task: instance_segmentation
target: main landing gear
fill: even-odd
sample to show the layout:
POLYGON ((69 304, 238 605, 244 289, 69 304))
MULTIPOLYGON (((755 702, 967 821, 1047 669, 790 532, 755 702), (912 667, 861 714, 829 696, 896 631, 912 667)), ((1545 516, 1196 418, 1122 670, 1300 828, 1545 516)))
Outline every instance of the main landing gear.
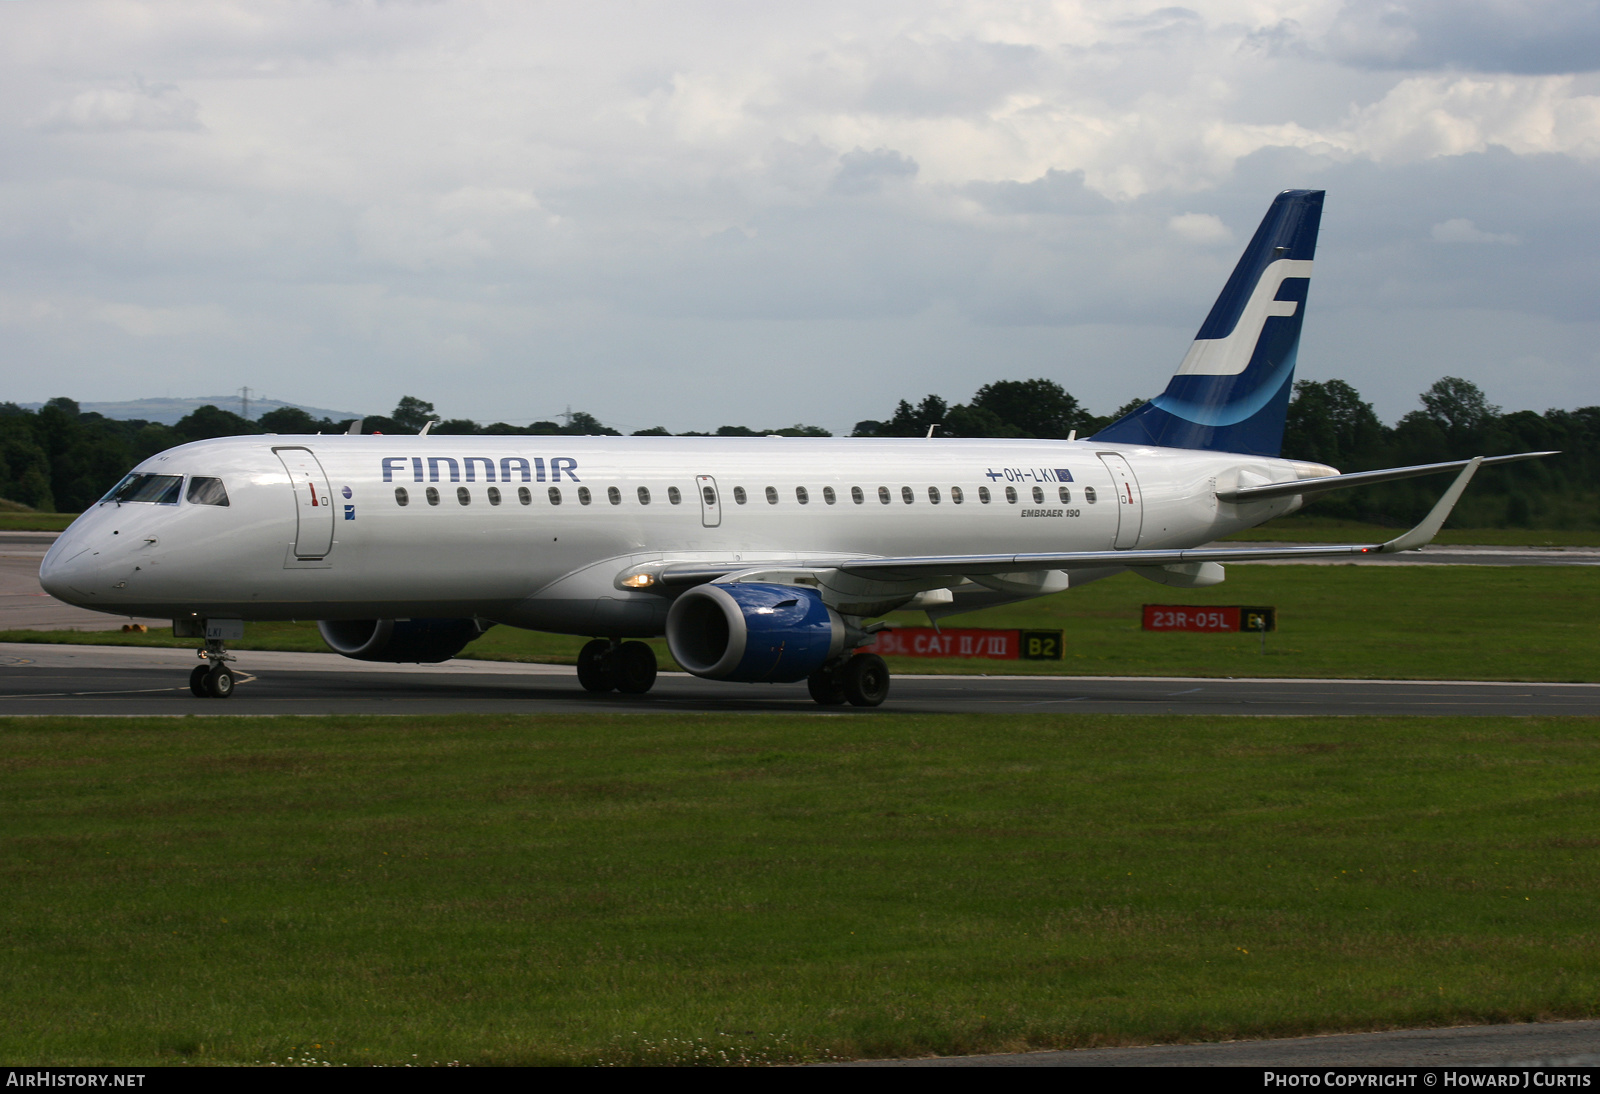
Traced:
POLYGON ((885 701, 889 690, 890 672, 882 658, 874 654, 858 654, 831 663, 811 674, 807 680, 810 695, 818 703, 824 705, 841 705, 847 702, 851 705, 863 707, 876 707, 885 701))
POLYGON ((577 665, 579 682, 586 691, 601 693, 615 690, 626 694, 644 694, 653 687, 657 674, 657 662, 653 649, 644 642, 595 639, 584 646, 579 654, 577 665))
POLYGON ((190 690, 197 698, 228 698, 232 696, 236 682, 235 675, 226 663, 236 658, 225 650, 223 641, 219 639, 207 639, 205 647, 197 653, 204 663, 195 667, 190 676, 190 690))

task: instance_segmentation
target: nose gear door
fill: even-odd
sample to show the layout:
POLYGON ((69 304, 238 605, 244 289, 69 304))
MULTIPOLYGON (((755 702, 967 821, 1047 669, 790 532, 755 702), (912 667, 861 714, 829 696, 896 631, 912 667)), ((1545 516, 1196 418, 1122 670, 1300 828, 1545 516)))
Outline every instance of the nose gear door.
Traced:
POLYGON ((710 476, 701 475, 696 477, 696 484, 700 499, 703 527, 713 528, 720 526, 720 497, 714 478, 710 476))
POLYGON ((1099 457, 1111 473, 1117 494, 1118 527, 1114 545, 1116 549, 1131 549, 1137 544, 1142 528, 1142 498, 1137 481, 1127 460, 1121 454, 1101 452, 1099 457))
POLYGON ((273 449, 287 471, 295 496, 297 526, 294 554, 297 559, 321 559, 330 552, 334 530, 335 507, 325 472, 314 454, 307 447, 287 446, 273 449))

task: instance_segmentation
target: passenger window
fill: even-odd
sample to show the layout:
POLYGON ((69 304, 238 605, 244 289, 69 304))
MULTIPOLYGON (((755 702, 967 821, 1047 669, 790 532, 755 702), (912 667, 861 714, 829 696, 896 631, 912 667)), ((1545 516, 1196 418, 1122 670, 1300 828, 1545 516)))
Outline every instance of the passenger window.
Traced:
POLYGON ((469 505, 471 501, 471 495, 465 486, 459 487, 456 492, 459 504, 463 506, 469 505))
POLYGON ((518 488, 518 497, 521 504, 526 506, 531 504, 531 492, 528 487, 524 486, 518 488))
POLYGON ((1042 488, 1038 486, 1033 486, 1032 491, 1033 499, 1036 504, 1041 504, 1044 500, 1044 493, 1042 488))
POLYGON ((1012 487, 1008 486, 1005 490, 1006 499, 1008 503, 1015 504, 1018 500, 1016 490, 1012 487))
POLYGON ((991 495, 988 487, 979 487, 979 499, 981 504, 989 504, 991 501, 991 495))
POLYGON ((877 489, 880 502, 885 505, 890 504, 891 498, 890 493, 887 487, 881 486, 877 489))
POLYGON ((577 491, 577 496, 581 505, 588 506, 592 501, 592 494, 588 488, 580 486, 577 491))
POLYGON ((796 487, 796 498, 799 503, 803 505, 808 504, 809 500, 809 495, 807 489, 802 486, 796 487))
POLYGON ((766 499, 769 504, 777 504, 779 499, 777 489, 769 485, 765 490, 766 499))
POLYGON ((610 504, 615 505, 620 505, 621 495, 619 487, 608 487, 607 494, 610 504))
POLYGON ((650 491, 645 487, 641 486, 637 488, 638 501, 642 505, 649 505, 651 500, 650 491))
POLYGON ((486 494, 489 501, 492 506, 500 506, 502 498, 500 490, 496 487, 492 486, 487 488, 486 494))
MULTIPOLYGON (((716 503, 716 494, 714 490, 711 486, 703 486, 702 491, 704 504, 708 506, 714 506, 716 503)), ((739 503, 743 503, 744 499, 742 494, 742 490, 737 491, 739 503)))
POLYGON ((409 505, 409 498, 408 491, 403 487, 397 487, 394 492, 396 501, 398 505, 403 507, 409 505))
POLYGON ((836 494, 833 487, 829 486, 824 488, 823 495, 826 504, 831 505, 835 504, 837 500, 836 494))
POLYGON ((1063 486, 1058 489, 1058 496, 1061 503, 1066 504, 1070 503, 1071 499, 1071 490, 1067 487, 1063 486))
POLYGON ((955 486, 950 489, 951 500, 955 504, 962 504, 964 500, 964 495, 961 487, 955 486))
POLYGON ((1084 487, 1084 501, 1089 504, 1094 504, 1097 499, 1095 489, 1091 486, 1084 487))
POLYGON ((439 495, 438 490, 434 487, 430 486, 426 488, 425 494, 427 501, 430 506, 437 506, 439 503, 439 495))
POLYGON ((902 499, 905 504, 912 504, 914 499, 914 494, 912 490, 908 485, 901 488, 902 499))
POLYGON ((682 499, 680 490, 676 486, 668 487, 668 499, 670 504, 675 505, 680 504, 682 499))
POLYGON ((562 502, 562 495, 559 488, 553 486, 548 489, 548 494, 549 500, 552 505, 559 506, 562 502))
POLYGON ((851 487, 851 495, 853 503, 859 505, 864 503, 864 493, 860 487, 851 487))
POLYGON ((928 495, 930 503, 935 504, 939 504, 941 499, 940 491, 937 487, 931 486, 928 489, 928 495))
MULTIPOLYGON (((747 500, 747 494, 745 490, 741 485, 734 488, 734 498, 737 504, 742 505, 746 504, 747 500)), ((711 488, 707 486, 706 490, 709 494, 711 488)))
POLYGON ((190 478, 186 493, 187 500, 192 503, 228 507, 229 501, 223 483, 219 478, 195 476, 190 478))

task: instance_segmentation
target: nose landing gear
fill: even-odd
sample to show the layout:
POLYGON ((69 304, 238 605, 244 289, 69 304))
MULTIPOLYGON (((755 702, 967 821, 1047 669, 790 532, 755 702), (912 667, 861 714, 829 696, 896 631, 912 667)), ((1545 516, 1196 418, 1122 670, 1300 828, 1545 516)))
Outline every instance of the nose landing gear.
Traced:
POLYGON ((228 698, 232 696, 236 682, 235 675, 226 663, 236 658, 226 651, 223 639, 207 637, 204 648, 196 652, 203 662, 191 671, 189 686, 192 694, 200 698, 228 698))
POLYGON ((234 674, 222 663, 214 666, 200 665, 195 667, 190 676, 190 690, 197 698, 231 698, 235 684, 234 674))

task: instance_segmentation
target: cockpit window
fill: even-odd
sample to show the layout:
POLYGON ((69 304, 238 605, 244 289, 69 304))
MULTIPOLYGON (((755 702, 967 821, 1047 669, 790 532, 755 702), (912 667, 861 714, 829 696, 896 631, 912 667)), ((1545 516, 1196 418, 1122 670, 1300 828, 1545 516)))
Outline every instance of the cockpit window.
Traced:
POLYGON ((190 478, 186 493, 186 500, 191 503, 226 507, 230 504, 222 481, 218 478, 194 476, 190 478))
POLYGON ((102 502, 141 502, 161 504, 178 504, 183 477, 179 476, 131 473, 102 498, 102 502))

